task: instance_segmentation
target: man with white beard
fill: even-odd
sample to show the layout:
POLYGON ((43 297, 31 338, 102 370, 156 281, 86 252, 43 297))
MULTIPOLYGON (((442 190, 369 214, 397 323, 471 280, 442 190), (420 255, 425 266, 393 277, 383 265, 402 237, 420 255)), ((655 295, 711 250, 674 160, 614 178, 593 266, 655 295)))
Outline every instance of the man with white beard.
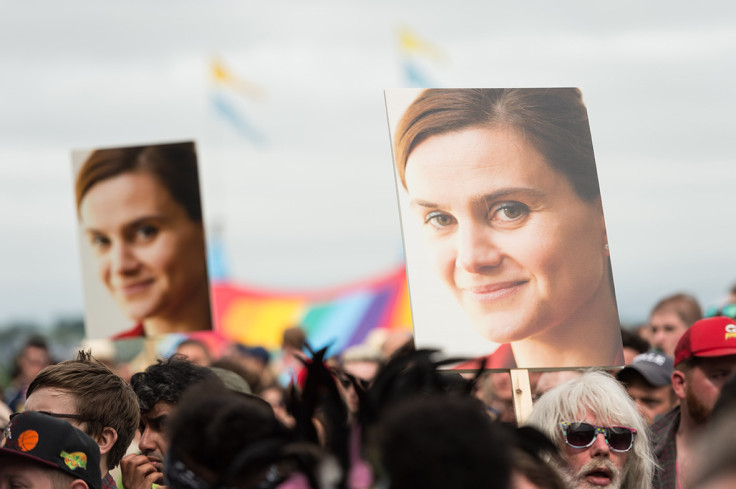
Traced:
POLYGON ((558 386, 544 394, 536 403, 527 423, 539 429, 549 436, 559 447, 562 457, 561 461, 552 461, 558 468, 568 486, 573 489, 649 489, 655 464, 647 432, 647 425, 624 388, 610 375, 601 371, 591 371, 558 386))

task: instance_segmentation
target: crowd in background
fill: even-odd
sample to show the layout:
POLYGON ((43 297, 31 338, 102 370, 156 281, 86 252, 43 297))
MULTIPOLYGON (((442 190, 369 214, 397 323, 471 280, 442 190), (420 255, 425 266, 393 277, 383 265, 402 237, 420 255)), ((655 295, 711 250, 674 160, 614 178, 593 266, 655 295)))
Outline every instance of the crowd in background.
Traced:
MULTIPOLYGON (((59 463, 61 471, 95 489, 148 489, 162 485, 177 489, 294 487, 497 488, 697 488, 736 487, 736 376, 736 307, 730 305, 704 313, 695 299, 685 293, 668 296, 655 305, 647 322, 635 330, 622 330, 626 367, 620 371, 581 370, 529 371, 534 407, 530 419, 517 423, 510 372, 453 372, 435 351, 415 350, 410 332, 377 330, 362 343, 328 359, 325 349, 313 352, 301 327, 286 329, 280 351, 273 353, 257 345, 230 344, 215 354, 204 340, 185 338, 170 358, 153 361, 142 354, 131 362, 120 363, 110 351, 98 347, 56 364, 43 337, 31 337, 17 354, 11 382, 2 391, 0 427, 8 426, 0 455, 0 488, 9 460, 23 459, 24 450, 17 438, 21 427, 58 432, 69 422, 98 442, 99 450, 88 458, 85 470, 59 463), (98 413, 86 414, 85 395, 103 396, 106 389, 111 392, 98 413), (26 410, 49 416, 11 416, 26 410), (104 379, 97 387, 88 379, 104 379), (89 472, 96 461, 100 472, 89 472)), ((78 442, 84 451, 91 446, 86 438, 78 442)))

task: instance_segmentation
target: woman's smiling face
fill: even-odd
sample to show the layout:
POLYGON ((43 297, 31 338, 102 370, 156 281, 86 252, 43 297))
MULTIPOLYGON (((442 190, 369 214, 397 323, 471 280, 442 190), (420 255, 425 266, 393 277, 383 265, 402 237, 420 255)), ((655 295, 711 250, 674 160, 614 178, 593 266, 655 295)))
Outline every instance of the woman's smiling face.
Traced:
POLYGON ((152 174, 142 171, 125 173, 96 183, 85 195, 80 206, 80 216, 85 233, 95 253, 101 280, 126 315, 138 321, 153 317, 166 317, 194 298, 201 289, 208 287, 205 257, 204 233, 201 223, 192 221, 185 210, 157 180, 152 174))
POLYGON ((409 155, 406 168, 406 181, 412 208, 421 220, 434 264, 441 278, 470 317, 477 330, 487 339, 497 342, 512 342, 539 334, 565 322, 601 294, 613 295, 609 285, 607 240, 600 201, 586 202, 580 199, 567 179, 551 167, 536 149, 512 129, 501 127, 477 127, 430 137, 419 144, 409 155))

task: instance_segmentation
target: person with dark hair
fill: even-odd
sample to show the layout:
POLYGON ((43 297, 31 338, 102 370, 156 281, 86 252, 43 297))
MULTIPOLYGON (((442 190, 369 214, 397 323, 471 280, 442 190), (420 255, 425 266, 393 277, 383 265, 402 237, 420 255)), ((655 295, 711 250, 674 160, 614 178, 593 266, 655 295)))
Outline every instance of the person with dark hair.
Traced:
POLYGON ((210 384, 224 386, 218 376, 211 369, 193 364, 181 356, 175 355, 166 360, 161 360, 131 377, 131 385, 137 397, 141 416, 140 428, 141 436, 138 444, 141 454, 129 454, 121 460, 122 481, 125 489, 151 489, 154 483, 159 484, 163 483, 163 469, 164 457, 169 447, 169 441, 165 434, 165 428, 169 418, 187 388, 196 383, 203 382, 210 384))
POLYGON ((502 489, 509 487, 512 463, 510 456, 511 440, 502 429, 491 420, 481 402, 470 396, 435 395, 410 397, 394 405, 384 413, 378 427, 378 448, 381 464, 385 469, 386 487, 393 489, 444 489, 448 488, 461 489, 493 488, 502 489))
POLYGON ((638 334, 622 327, 621 331, 623 352, 625 361, 624 365, 630 365, 636 356, 647 352, 651 348, 648 342, 638 334))
POLYGON ((137 323, 132 330, 121 333, 117 338, 211 329, 209 294, 205 253, 205 236, 203 228, 195 148, 193 142, 95 150, 86 160, 77 174, 75 188, 77 208, 80 224, 94 255, 101 281, 125 314, 137 323))
POLYGON ((183 396, 168 426, 168 435, 171 441, 165 465, 166 482, 171 489, 192 489, 193 485, 200 487, 230 487, 240 489, 265 489, 281 487, 320 487, 316 469, 324 457, 323 452, 315 445, 297 441, 295 434, 280 423, 268 403, 256 397, 238 396, 221 388, 214 388, 208 384, 194 387, 183 396))
POLYGON ((650 315, 648 336, 652 347, 661 351, 666 355, 674 357, 675 348, 680 338, 693 323, 703 317, 703 312, 697 300, 691 295, 683 293, 678 293, 662 299, 655 305, 650 315))
POLYGON ((570 489, 606 488, 611 489, 650 489, 651 479, 656 466, 648 434, 647 425, 623 387, 610 375, 601 371, 589 371, 550 390, 537 401, 526 424, 542 431, 561 449, 564 463, 558 464, 560 472, 570 489))
POLYGON ((736 321, 728 317, 717 316, 698 320, 687 329, 677 343, 675 351, 672 386, 681 403, 652 425, 653 441, 660 468, 653 482, 654 489, 676 489, 687 485, 697 468, 693 465, 694 449, 696 442, 710 422, 711 414, 725 382, 736 369, 736 321))
POLYGON ((10 384, 3 393, 2 399, 12 412, 19 412, 23 410, 26 399, 26 392, 30 383, 41 370, 51 364, 51 358, 47 342, 43 337, 37 336, 33 336, 28 339, 15 359, 12 374, 12 379, 10 384))
POLYGON ((47 367, 38 374, 28 388, 25 410, 42 412, 68 421, 94 439, 100 447, 100 468, 103 475, 103 489, 115 489, 116 485, 109 471, 118 466, 134 437, 139 424, 140 415, 136 396, 129 384, 103 364, 93 358, 87 352, 79 351, 75 359, 47 367))
POLYGON ((435 270, 483 338, 503 345, 489 359, 490 368, 613 366, 623 364, 620 334, 605 225, 586 107, 580 91, 574 88, 543 89, 430 89, 423 91, 402 115, 394 136, 394 153, 398 174, 425 235, 435 270))
POLYGON ((66 421, 45 414, 34 412, 22 412, 14 415, 9 424, 0 436, 0 489, 102 489, 100 470, 100 456, 99 447, 92 438, 66 421))

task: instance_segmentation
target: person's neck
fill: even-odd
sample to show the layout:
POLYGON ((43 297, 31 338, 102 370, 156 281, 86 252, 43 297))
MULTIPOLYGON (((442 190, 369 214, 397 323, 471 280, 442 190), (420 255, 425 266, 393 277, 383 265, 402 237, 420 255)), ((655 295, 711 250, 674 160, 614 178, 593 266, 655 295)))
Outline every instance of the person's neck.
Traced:
POLYGON ((177 306, 174 306, 164 314, 158 316, 145 319, 143 322, 144 329, 146 336, 152 336, 165 334, 173 332, 189 332, 212 328, 212 323, 209 299, 209 288, 206 281, 203 286, 198 288, 191 296, 182 300, 177 306))
POLYGON ((609 287, 601 287, 587 303, 581 305, 575 313, 563 322, 536 335, 511 344, 517 365, 521 368, 605 366, 623 365, 623 355, 621 347, 620 325, 614 300, 609 287))

